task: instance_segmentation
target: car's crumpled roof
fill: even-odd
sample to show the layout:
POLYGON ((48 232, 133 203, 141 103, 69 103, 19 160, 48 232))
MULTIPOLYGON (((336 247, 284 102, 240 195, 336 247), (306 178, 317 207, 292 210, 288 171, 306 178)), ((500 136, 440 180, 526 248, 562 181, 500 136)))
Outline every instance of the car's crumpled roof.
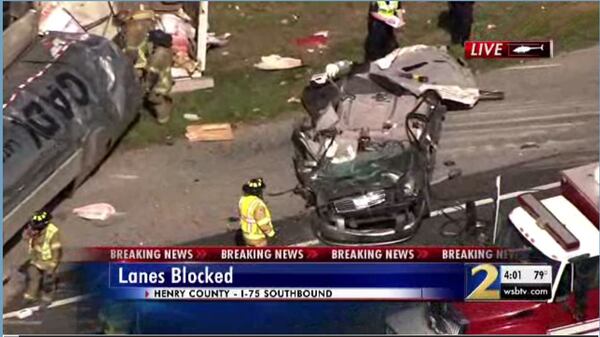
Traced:
POLYGON ((418 96, 429 90, 434 90, 439 93, 442 98, 464 104, 470 107, 477 102, 479 95, 475 79, 471 71, 448 53, 445 47, 417 45, 396 49, 385 57, 371 63, 369 67, 370 78, 384 88, 394 93, 405 89, 418 96), (426 76, 427 81, 423 82, 406 75, 426 76))

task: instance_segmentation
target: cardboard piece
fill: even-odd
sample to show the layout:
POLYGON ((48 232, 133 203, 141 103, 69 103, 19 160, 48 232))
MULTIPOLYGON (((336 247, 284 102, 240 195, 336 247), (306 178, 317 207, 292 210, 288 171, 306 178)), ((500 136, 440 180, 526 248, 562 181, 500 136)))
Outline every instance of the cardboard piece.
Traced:
POLYGON ((186 136, 190 142, 200 141, 230 141, 234 139, 232 128, 230 123, 223 123, 221 124, 208 124, 190 125, 186 127, 186 136))

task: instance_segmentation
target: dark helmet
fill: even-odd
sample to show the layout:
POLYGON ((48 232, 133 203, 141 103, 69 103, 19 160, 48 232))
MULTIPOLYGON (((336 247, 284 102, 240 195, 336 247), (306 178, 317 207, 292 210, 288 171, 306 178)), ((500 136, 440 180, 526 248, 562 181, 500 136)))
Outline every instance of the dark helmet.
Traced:
POLYGON ((155 45, 167 48, 171 48, 172 46, 172 36, 162 30, 153 30, 149 32, 149 41, 153 43, 155 45))
POLYGON ((32 229, 37 230, 43 230, 50 222, 52 218, 51 214, 45 211, 37 211, 32 217, 29 224, 32 229))
POLYGON ((263 191, 266 187, 266 185, 261 177, 257 177, 259 178, 253 178, 243 185, 242 189, 244 193, 257 196, 261 196, 263 191))

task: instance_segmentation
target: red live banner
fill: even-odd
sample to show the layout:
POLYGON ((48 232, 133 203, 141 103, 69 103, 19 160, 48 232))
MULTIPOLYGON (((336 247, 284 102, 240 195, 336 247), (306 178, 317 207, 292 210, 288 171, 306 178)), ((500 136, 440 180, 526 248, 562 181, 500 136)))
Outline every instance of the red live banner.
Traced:
POLYGON ((495 247, 459 247, 262 247, 258 248, 250 247, 101 247, 85 248, 83 261, 141 262, 291 262, 295 261, 304 262, 453 262, 497 262, 515 260, 517 251, 495 247))
POLYGON ((489 59, 502 58, 549 58, 553 56, 553 40, 547 41, 469 41, 465 42, 464 50, 465 52, 464 56, 468 59, 477 58, 489 59))

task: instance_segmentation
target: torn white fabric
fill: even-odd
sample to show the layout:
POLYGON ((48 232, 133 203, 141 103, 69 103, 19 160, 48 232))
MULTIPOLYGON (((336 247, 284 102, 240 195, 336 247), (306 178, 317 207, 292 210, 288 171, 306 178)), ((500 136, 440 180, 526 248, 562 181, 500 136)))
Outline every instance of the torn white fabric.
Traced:
POLYGON ((453 101, 464 104, 470 107, 474 106, 477 102, 480 96, 478 89, 474 88, 464 88, 454 85, 442 85, 426 84, 422 84, 419 88, 422 93, 428 90, 434 90, 440 95, 442 99, 447 100, 453 101))
POLYGON ((384 70, 389 68, 397 57, 406 53, 410 53, 422 49, 430 48, 430 46, 422 45, 414 45, 408 47, 398 48, 391 52, 387 55, 382 58, 375 61, 375 62, 380 69, 384 70))

